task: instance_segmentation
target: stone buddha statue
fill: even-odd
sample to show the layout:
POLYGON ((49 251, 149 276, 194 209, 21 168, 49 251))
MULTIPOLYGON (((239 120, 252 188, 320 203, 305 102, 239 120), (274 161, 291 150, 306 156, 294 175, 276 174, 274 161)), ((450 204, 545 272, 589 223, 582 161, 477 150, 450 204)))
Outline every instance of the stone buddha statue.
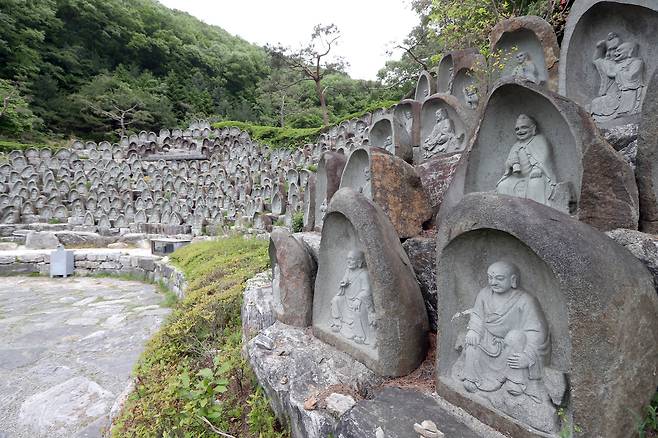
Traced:
POLYGON ((554 170, 551 145, 543 135, 537 132, 537 124, 535 120, 524 114, 520 114, 517 119, 515 129, 517 140, 512 147, 507 158, 503 175, 497 183, 496 188, 497 193, 530 199, 549 206, 557 181, 554 170))
POLYGON ((365 266, 365 260, 364 253, 358 249, 348 252, 346 271, 340 283, 338 293, 331 299, 331 327, 332 331, 339 333, 345 338, 359 344, 374 345, 375 341, 372 328, 375 322, 374 309, 368 272, 365 266))
POLYGON ((448 153, 460 150, 461 143, 463 135, 457 136, 455 132, 454 125, 445 108, 439 108, 435 113, 436 119, 436 123, 428 137, 424 140, 423 149, 423 155, 425 159, 430 158, 440 152, 444 152, 448 153))
POLYGON ((640 111, 644 88, 644 72, 645 68, 644 61, 635 55, 637 44, 629 42, 621 42, 620 38, 614 33, 609 33, 607 39, 598 42, 593 57, 593 62, 600 77, 600 85, 597 97, 592 100, 590 107, 590 111, 594 119, 598 122, 604 122, 628 115, 638 114, 640 111))
POLYGON ((512 71, 512 75, 523 79, 536 84, 540 84, 540 80, 538 70, 536 66, 532 60, 529 53, 525 51, 519 51, 515 56, 516 64, 512 71))
POLYGON ((551 347, 549 327, 543 312, 536 298, 520 287, 520 271, 516 265, 501 260, 489 266, 487 273, 488 285, 479 291, 472 309, 459 313, 455 317, 466 314, 470 315, 460 357, 453 367, 452 373, 456 381, 460 382, 466 392, 479 395, 490 401, 494 407, 543 431, 549 432, 554 430, 556 422, 556 411, 544 382, 544 367, 550 359, 551 347))

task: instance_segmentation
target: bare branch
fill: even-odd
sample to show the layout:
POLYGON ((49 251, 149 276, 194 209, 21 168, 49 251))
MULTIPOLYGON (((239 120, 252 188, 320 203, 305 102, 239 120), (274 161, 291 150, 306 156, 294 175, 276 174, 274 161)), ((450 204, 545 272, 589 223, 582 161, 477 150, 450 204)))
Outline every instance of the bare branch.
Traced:
POLYGON ((227 438, 237 438, 232 435, 226 433, 220 430, 206 419, 205 417, 197 415, 198 418, 200 419, 210 427, 212 431, 221 436, 227 438))

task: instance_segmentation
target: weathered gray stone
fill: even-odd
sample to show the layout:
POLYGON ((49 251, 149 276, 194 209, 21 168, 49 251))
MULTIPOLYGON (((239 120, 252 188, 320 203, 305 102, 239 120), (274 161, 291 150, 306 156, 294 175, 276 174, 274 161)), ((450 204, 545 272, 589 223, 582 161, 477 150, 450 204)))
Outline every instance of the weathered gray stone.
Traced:
MULTIPOLYGON (((514 181, 528 186, 525 196, 567 212, 602 231, 618 228, 636 229, 638 219, 637 188, 632 170, 620 155, 605 141, 589 116, 581 107, 563 97, 532 84, 506 80, 498 83, 490 95, 483 115, 468 152, 463 154, 450 186, 444 197, 438 217, 444 216, 466 193, 497 191, 505 194, 518 188, 514 181), (516 168, 511 161, 513 152, 520 149, 523 143, 515 129, 521 122, 521 114, 534 118, 534 133, 528 140, 530 153, 543 154, 543 161, 539 167, 541 178, 530 177, 537 169, 536 165, 531 166, 533 170, 516 168), (530 188, 530 181, 535 188, 541 183, 545 185, 540 195, 530 188)), ((529 127, 525 133, 533 131, 529 127)))
POLYGON ((337 417, 339 417, 343 415, 353 407, 357 403, 352 396, 335 393, 331 393, 330 395, 326 397, 326 409, 337 417))
POLYGON ((241 309, 242 333, 244 345, 261 331, 266 328, 271 326, 276 320, 274 308, 274 298, 271 283, 271 279, 268 274, 262 273, 249 280, 243 294, 243 301, 241 309))
POLYGON ((112 402, 114 395, 89 379, 79 376, 66 381, 43 392, 30 397, 22 404, 20 412, 20 421, 38 435, 45 435, 51 431, 60 434, 66 433, 78 424, 86 422, 90 418, 95 418, 107 410, 112 402))
POLYGON ((422 237, 418 236, 404 241, 402 246, 409 258, 418 282, 425 303, 431 330, 436 333, 437 328, 436 324, 437 310, 436 285, 436 239, 433 237, 422 237))
POLYGON ((408 238, 419 234, 422 230, 423 223, 431 219, 432 213, 428 205, 428 200, 420 178, 413 167, 401 159, 379 148, 373 147, 367 149, 357 149, 351 154, 343 172, 340 188, 348 187, 362 194, 382 208, 395 228, 400 238, 408 238))
POLYGON ((313 305, 313 289, 317 267, 311 256, 304 246, 285 229, 276 227, 270 235, 269 250, 270 264, 272 271, 272 286, 276 318, 285 324, 302 327, 310 326, 312 321, 313 305))
POLYGON ((114 239, 102 236, 96 233, 88 232, 59 231, 54 234, 65 247, 103 247, 114 240, 114 239))
POLYGON ((409 260, 401 246, 397 234, 381 208, 350 188, 344 188, 335 193, 329 208, 322 234, 318 273, 316 278, 313 308, 313 332, 317 337, 346 352, 379 374, 386 376, 398 376, 407 374, 417 367, 425 357, 427 346, 427 333, 429 328, 424 303, 409 260))
POLYGON ((645 265, 652 274, 654 279, 654 283, 658 288, 658 237, 633 230, 618 229, 606 232, 609 237, 619 244, 623 246, 628 250, 645 265))
POLYGON ((267 349, 260 346, 255 338, 246 344, 245 351, 260 384, 264 388, 274 412, 282 423, 289 426, 293 438, 325 438, 333 433, 336 422, 334 416, 323 407, 321 393, 328 388, 346 388, 357 394, 365 394, 381 383, 381 379, 363 365, 344 353, 310 335, 306 330, 277 323, 263 330, 262 334, 273 341, 273 349, 267 349))
POLYGON ((503 438, 502 434, 497 433, 467 414, 444 401, 412 389, 384 388, 371 399, 359 401, 355 407, 342 417, 336 427, 334 436, 346 438, 376 437, 376 429, 381 429, 383 437, 400 438, 418 438, 419 434, 414 431, 414 424, 421 423, 426 420, 433 421, 446 438, 454 437, 467 438, 503 438))
POLYGON ((48 232, 44 232, 32 231, 27 234, 26 238, 25 247, 28 249, 55 249, 60 242, 54 233, 48 232))
POLYGON ((640 215, 640 230, 658 235, 658 120, 656 116, 658 112, 658 71, 655 72, 648 87, 640 124, 636 160, 637 164, 636 175, 639 193, 640 215))
POLYGON ((564 406, 566 422, 555 427, 578 425, 586 436, 601 437, 623 436, 632 429, 633 417, 628 410, 638 413, 654 394, 658 377, 652 373, 658 356, 658 342, 654 335, 658 329, 658 301, 651 276, 645 267, 627 251, 599 232, 555 210, 531 201, 499 195, 477 193, 466 196, 440 226, 437 239, 437 294, 439 302, 437 352, 437 392, 451 402, 460 406, 498 430, 516 437, 543 436, 518 418, 532 416, 536 411, 508 404, 504 411, 496 408, 476 391, 468 392, 467 384, 457 380, 453 367, 464 350, 467 318, 460 317, 474 304, 478 292, 487 282, 484 274, 492 263, 503 259, 519 267, 521 288, 534 297, 536 305, 542 309, 549 327, 552 353, 545 352, 543 381, 550 396, 550 403, 564 406), (569 375, 567 388, 564 375, 569 375))

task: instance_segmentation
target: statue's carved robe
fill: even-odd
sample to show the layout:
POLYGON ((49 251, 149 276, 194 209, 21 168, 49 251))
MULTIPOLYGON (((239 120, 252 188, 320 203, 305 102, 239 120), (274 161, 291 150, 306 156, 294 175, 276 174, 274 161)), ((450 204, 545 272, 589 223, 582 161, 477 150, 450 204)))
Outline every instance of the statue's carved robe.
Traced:
POLYGON ((599 90, 599 96, 593 99, 591 105, 591 113, 597 118, 610 119, 627 114, 635 114, 639 112, 644 86, 644 63, 642 59, 633 57, 624 60, 618 63, 612 60, 600 58, 593 61, 601 79, 599 90))
POLYGON ((461 140, 455 135, 453 124, 451 120, 447 118, 441 120, 435 125, 430 134, 425 141, 424 154, 426 159, 440 152, 454 152, 460 149, 461 140))
POLYGON ((532 60, 526 60, 522 63, 516 65, 513 70, 512 75, 529 81, 535 84, 539 84, 540 82, 538 70, 536 66, 532 60))
POLYGON ((508 155, 505 175, 497 182, 496 191, 501 194, 530 199, 543 204, 548 205, 557 181, 553 167, 552 153, 550 145, 543 135, 537 134, 527 142, 516 142, 512 147, 508 155), (512 166, 517 163, 520 167, 520 172, 512 172, 512 166), (540 171, 542 176, 531 178, 533 171, 540 171))
POLYGON ((479 390, 489 392, 498 390, 508 381, 516 385, 520 392, 524 393, 539 402, 543 399, 540 389, 531 381, 542 381, 544 363, 550 355, 550 339, 548 327, 545 317, 536 298, 521 289, 513 289, 502 304, 497 307, 493 300, 494 293, 489 286, 479 292, 471 314, 468 329, 479 334, 479 344, 474 346, 466 346, 463 353, 464 358, 463 367, 459 379, 473 382, 479 390), (515 353, 524 353, 531 363, 528 368, 516 369, 510 368, 507 363, 508 357, 515 353))
POLYGON ((374 308, 370 286, 369 278, 367 270, 362 268, 352 270, 348 269, 345 274, 341 283, 346 284, 337 295, 331 300, 331 315, 334 321, 333 325, 345 338, 355 340, 362 343, 372 345, 373 341, 371 333, 370 322, 374 308))

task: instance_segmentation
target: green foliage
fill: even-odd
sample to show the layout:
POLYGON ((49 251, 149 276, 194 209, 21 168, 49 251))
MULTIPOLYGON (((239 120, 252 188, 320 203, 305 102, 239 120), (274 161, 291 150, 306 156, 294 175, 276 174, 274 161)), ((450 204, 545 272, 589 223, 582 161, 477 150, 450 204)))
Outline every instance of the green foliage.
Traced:
POLYGON ((561 438, 573 438, 574 433, 578 434, 582 432, 582 430, 579 426, 575 425, 571 425, 566 413, 563 408, 559 408, 557 412, 558 417, 562 425, 562 426, 557 435, 561 438))
POLYGON ((295 212, 292 218, 292 232, 295 233, 303 231, 303 227, 304 213, 302 212, 295 212))
POLYGON ((63 147, 63 144, 53 144, 31 143, 20 143, 13 141, 6 141, 0 140, 0 152, 8 153, 14 150, 39 149, 51 148, 52 149, 59 149, 63 147))
POLYGON ((23 95, 18 85, 4 79, 0 79, 0 136, 16 138, 22 137, 38 128, 42 121, 31 112, 26 99, 23 95))
POLYGON ((307 165, 306 168, 308 170, 311 172, 317 172, 317 165, 313 164, 309 164, 311 165, 307 165))
POLYGON ((60 219, 58 218, 52 218, 48 220, 48 224, 58 224, 62 223, 60 219))
POLYGON ((650 404, 644 408, 643 412, 644 416, 643 418, 635 414, 636 420, 635 428, 638 436, 638 438, 645 438, 658 436, 658 393, 657 391, 650 404))
POLYGON ((305 143, 314 141, 321 131, 321 128, 307 128, 303 129, 289 128, 284 128, 269 126, 262 126, 244 122, 232 121, 224 121, 212 124, 214 128, 236 127, 249 133, 252 139, 275 148, 288 148, 293 149, 301 146, 305 143))
POLYGON ((151 437, 217 437, 215 430, 246 438, 282 438, 287 436, 278 431, 274 417, 254 383, 254 376, 241 354, 241 333, 240 310, 242 293, 247 279, 267 268, 267 241, 237 237, 197 243, 181 248, 170 256, 172 262, 182 270, 189 284, 185 297, 175 305, 172 313, 158 333, 149 342, 135 369, 137 384, 116 421, 112 436, 151 437))

